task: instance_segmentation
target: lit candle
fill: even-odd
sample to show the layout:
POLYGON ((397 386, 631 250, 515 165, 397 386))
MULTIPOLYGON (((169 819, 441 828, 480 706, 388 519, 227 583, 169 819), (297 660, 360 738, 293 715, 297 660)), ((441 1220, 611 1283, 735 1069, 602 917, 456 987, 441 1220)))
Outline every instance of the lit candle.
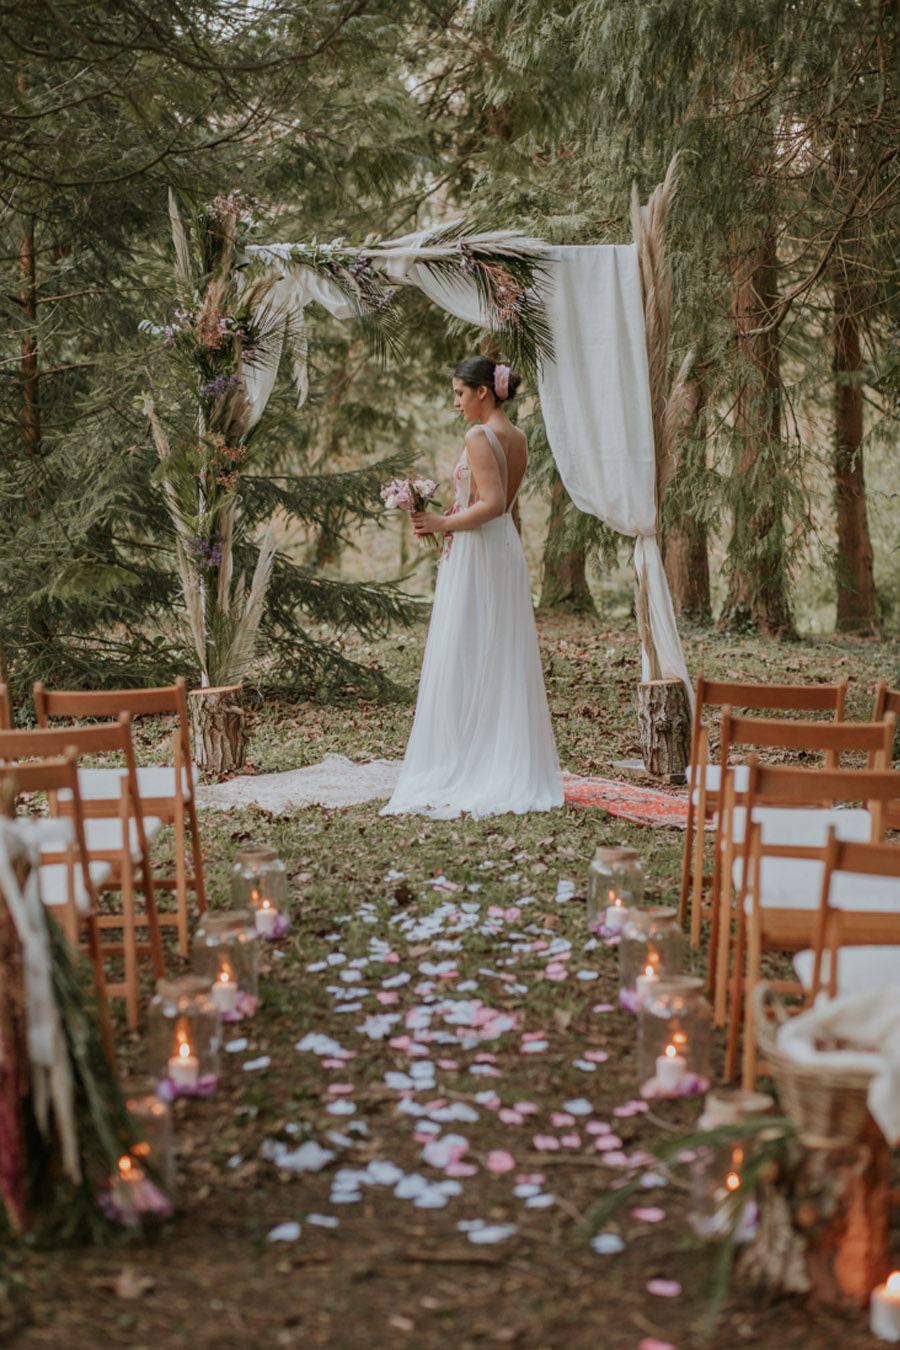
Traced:
POLYGON ((232 971, 226 962, 219 972, 212 986, 212 1001, 221 1013, 229 1013, 235 1011, 238 995, 238 986, 232 977, 232 971))
POLYGON ((678 1088, 687 1070, 687 1062, 684 1056, 680 1054, 675 1044, 671 1043, 665 1047, 663 1054, 657 1057, 655 1075, 660 1087, 666 1090, 674 1090, 678 1088))
POLYGON ((876 1287, 872 1292, 870 1306, 870 1329, 873 1335, 879 1339, 890 1342, 900 1342, 900 1270, 890 1275, 885 1283, 876 1287))
POLYGON ((177 1051, 168 1061, 168 1075, 175 1087, 190 1088, 196 1086, 199 1075, 199 1062, 196 1056, 192 1054, 188 1040, 183 1032, 179 1032, 177 1051))
POLYGON ((636 977, 636 992, 640 999, 651 993, 659 978, 652 963, 648 963, 642 973, 636 977))
POLYGON ((270 901, 266 898, 262 900, 261 907, 255 910, 255 925, 258 932, 265 937, 270 937, 274 936, 279 916, 277 911, 272 906, 270 901))
POLYGON ((620 932, 626 921, 628 914, 628 910, 623 903, 621 898, 610 891, 611 904, 606 908, 605 924, 606 928, 614 932, 620 932))

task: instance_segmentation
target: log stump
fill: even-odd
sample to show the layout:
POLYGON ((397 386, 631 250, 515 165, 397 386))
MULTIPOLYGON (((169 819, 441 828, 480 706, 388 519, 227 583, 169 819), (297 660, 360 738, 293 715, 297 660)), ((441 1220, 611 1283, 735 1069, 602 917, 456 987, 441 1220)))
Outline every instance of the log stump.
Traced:
POLYGON ((207 687, 189 691, 188 702, 195 762, 202 771, 215 775, 232 773, 241 767, 245 761, 247 742, 241 684, 207 687))
POLYGON ((683 682, 675 678, 645 681, 638 686, 638 715, 640 748, 646 770, 649 775, 677 783, 684 782, 690 758, 691 730, 691 716, 689 700, 683 682))
POLYGON ((890 1154, 885 1140, 875 1128, 856 1144, 813 1147, 799 1143, 793 1146, 779 1175, 764 1180, 759 1194, 760 1220, 757 1235, 741 1257, 738 1267, 739 1277, 774 1294, 804 1294, 814 1306, 866 1308, 872 1288, 883 1281, 889 1270, 890 1154))

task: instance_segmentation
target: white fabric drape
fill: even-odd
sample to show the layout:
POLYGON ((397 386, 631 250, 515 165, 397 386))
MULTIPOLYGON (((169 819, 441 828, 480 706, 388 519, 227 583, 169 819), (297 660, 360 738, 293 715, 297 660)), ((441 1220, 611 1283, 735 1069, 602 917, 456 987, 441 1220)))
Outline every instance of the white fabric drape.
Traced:
MULTIPOLYGON (((681 678, 691 700, 692 692, 656 532, 655 459, 640 273, 636 247, 632 245, 560 246, 551 249, 545 300, 551 325, 555 359, 544 364, 539 383, 539 396, 549 443, 564 486, 579 510, 596 516, 620 533, 636 537, 634 563, 639 580, 646 586, 652 638, 663 678, 681 678)), ((642 651, 643 679, 649 678, 649 653, 642 651)))
POLYGON ((49 1131, 51 1110, 59 1138, 63 1171, 76 1183, 82 1179, 74 1104, 74 1088, 63 1030, 53 988, 50 941, 39 889, 39 863, 41 845, 59 847, 62 826, 65 844, 71 841, 71 829, 68 822, 11 820, 0 815, 0 887, 22 948, 27 1027, 27 1043, 35 1116, 43 1135, 49 1131), (31 865, 24 886, 20 886, 13 864, 24 856, 31 865))
MULTIPOLYGON (((546 263, 541 284, 552 333, 554 360, 545 362, 537 386, 549 444, 566 490, 580 510, 597 517, 618 532, 635 538, 634 564, 640 582, 646 587, 651 633, 662 677, 682 679, 690 701, 694 701, 656 531, 656 473, 642 295, 637 249, 632 245, 551 246, 541 260, 546 263)), ((474 282, 462 273, 452 281, 431 271, 416 257, 427 230, 392 241, 380 251, 385 271, 396 283, 417 285, 433 302, 462 321, 483 328, 493 327, 474 282)), ((275 245, 251 250, 269 258, 283 274, 265 302, 294 316, 296 333, 305 305, 315 299, 339 319, 354 312, 337 287, 307 267, 289 264, 289 246, 275 245)), ((274 381, 274 369, 265 369, 248 382, 256 417, 262 412, 274 381)), ((300 390, 305 374, 305 352, 298 353, 295 346, 295 380, 300 390)), ((647 651, 642 652, 643 679, 649 678, 650 660, 647 651)))

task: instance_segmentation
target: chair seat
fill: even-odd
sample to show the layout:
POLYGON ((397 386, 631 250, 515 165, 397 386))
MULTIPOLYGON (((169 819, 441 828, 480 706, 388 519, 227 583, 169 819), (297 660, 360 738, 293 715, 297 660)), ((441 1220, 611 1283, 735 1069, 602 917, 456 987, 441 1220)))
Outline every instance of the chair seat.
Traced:
MULTIPOLYGON (((900 946, 850 946, 840 949, 837 965, 837 991, 839 995, 868 992, 878 989, 900 989, 900 946)), ((811 988, 814 966, 814 951, 806 950, 796 954, 793 963, 798 978, 805 988, 811 988)), ((823 954, 822 983, 827 986, 830 973, 830 953, 826 950, 823 954)))
MULTIPOLYGON (((850 842, 868 842, 871 837, 872 820, 870 812, 864 808, 754 807, 753 820, 761 824, 763 844, 780 845, 796 844, 818 848, 826 845, 829 828, 834 827, 838 839, 850 842)), ((736 807, 733 814, 732 836, 735 843, 743 843, 745 836, 746 808, 736 807)))
MULTIPOLYGON (((120 784, 126 770, 120 768, 79 768, 78 775, 80 792, 83 800, 93 802, 119 798, 120 784)), ((138 788, 142 802, 154 800, 174 800, 176 785, 174 766, 147 766, 137 768, 138 788)), ((192 785, 199 784, 199 773, 192 765, 192 774, 184 774, 184 790, 186 799, 192 795, 192 785)), ((65 800, 71 795, 63 790, 59 795, 60 800, 65 800)))
MULTIPOLYGON (((122 847, 122 823, 118 818, 86 818, 85 823, 85 839, 89 853, 102 852, 120 852, 122 847)), ((159 817, 143 817, 145 837, 148 845, 154 840, 162 828, 163 822, 159 817)), ((141 853, 135 820, 130 819, 128 823, 130 848, 132 859, 136 862, 140 861, 141 853)))
MULTIPOLYGON (((68 867, 63 863, 41 864, 39 871, 39 882, 41 897, 44 904, 49 907, 63 906, 68 902, 69 894, 68 867)), ((88 912, 90 899, 85 887, 80 866, 76 865, 73 870, 74 884, 74 899, 77 908, 83 912, 88 912)), ((100 888, 108 881, 112 873, 112 866, 109 862, 89 862, 90 877, 95 887, 100 888)))
MULTIPOLYGON (((721 788, 722 774, 721 766, 717 764, 707 764, 704 771, 704 766, 700 766, 701 772, 705 772, 705 784, 707 792, 718 794, 721 788)), ((736 790, 740 792, 745 791, 749 780, 749 765, 734 765, 729 767, 735 781, 736 790)), ((699 801, 699 789, 695 788, 691 795, 692 804, 696 805, 699 801)), ((691 769, 688 769, 688 776, 690 781, 691 769)))
MULTIPOLYGON (((760 901, 763 908, 812 911, 819 908, 825 864, 817 859, 762 857, 760 872, 760 901)), ((886 913, 900 912, 900 879, 835 872, 832 880, 830 900, 833 907, 850 913, 868 911, 886 913)), ((741 860, 737 860, 733 870, 734 885, 741 887, 741 860)), ((749 893, 745 901, 745 911, 748 915, 753 910, 749 893)))

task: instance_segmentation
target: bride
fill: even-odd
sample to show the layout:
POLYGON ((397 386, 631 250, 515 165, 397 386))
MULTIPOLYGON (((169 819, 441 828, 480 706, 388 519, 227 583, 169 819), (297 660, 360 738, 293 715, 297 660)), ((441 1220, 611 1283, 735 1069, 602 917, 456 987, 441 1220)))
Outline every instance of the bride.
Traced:
POLYGON ((507 366, 478 355, 462 361, 453 378, 454 405, 471 427, 454 474, 455 502, 447 515, 423 512, 411 516, 416 536, 445 535, 423 665, 414 722, 397 786, 382 814, 424 814, 437 818, 545 811, 563 804, 563 788, 542 675, 527 568, 521 541, 510 514, 527 466, 527 438, 508 419, 503 407, 521 381, 507 366))

